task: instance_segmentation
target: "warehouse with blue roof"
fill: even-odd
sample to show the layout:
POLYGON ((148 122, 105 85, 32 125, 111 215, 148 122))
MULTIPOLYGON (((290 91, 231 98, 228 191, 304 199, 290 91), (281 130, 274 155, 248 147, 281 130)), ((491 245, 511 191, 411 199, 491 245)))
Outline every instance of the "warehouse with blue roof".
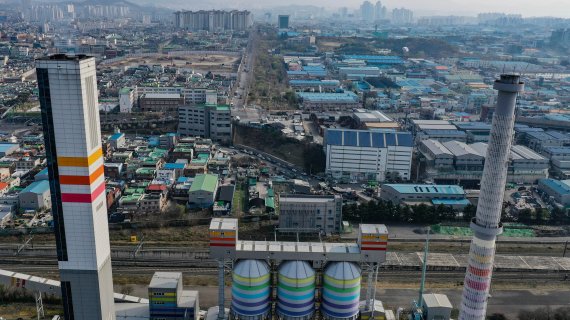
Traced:
POLYGON ((411 168, 413 141, 411 132, 386 132, 344 129, 327 129, 324 136, 324 147, 326 155, 326 173, 335 180, 342 182, 380 182, 390 178, 398 178, 409 181, 411 168))
POLYGON ((538 190, 544 193, 556 202, 561 205, 565 207, 570 206, 570 180, 541 179, 538 182, 538 190))
POLYGON ((450 206, 457 209, 461 209, 470 204, 470 203, 466 198, 464 189, 457 185, 439 185, 417 184, 385 184, 381 186, 380 198, 383 200, 392 202, 394 204, 403 204, 424 203, 428 202, 434 205, 441 205, 450 206))

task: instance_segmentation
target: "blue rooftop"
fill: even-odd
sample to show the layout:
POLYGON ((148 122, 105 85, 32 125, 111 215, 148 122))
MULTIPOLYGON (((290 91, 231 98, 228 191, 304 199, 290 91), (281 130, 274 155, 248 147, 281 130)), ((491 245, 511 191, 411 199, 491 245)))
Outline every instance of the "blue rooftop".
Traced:
POLYGON ((336 129, 327 129, 325 135, 325 143, 328 145, 364 147, 384 148, 388 146, 401 146, 412 147, 413 145, 412 135, 408 132, 382 132, 362 130, 336 129))
POLYGON ((183 163, 166 163, 163 168, 169 170, 183 169, 185 168, 185 164, 183 163))
POLYGON ((570 187, 568 183, 570 182, 569 180, 559 181, 561 180, 547 179, 540 179, 539 182, 540 183, 545 185, 556 192, 557 193, 562 195, 566 194, 570 194, 570 187))
POLYGON ((42 194, 49 190, 50 189, 49 182, 46 180, 40 180, 42 181, 38 181, 34 182, 20 192, 22 193, 29 192, 38 194, 42 194))
POLYGON ((8 143, 0 143, 0 153, 4 153, 10 150, 11 149, 19 146, 18 144, 8 143))
POLYGON ((469 200, 465 199, 432 199, 431 202, 435 205, 466 205, 464 206, 471 204, 469 200))
POLYGON ((110 138, 110 140, 117 140, 125 135, 123 134, 125 133, 117 133, 113 134, 110 138))
POLYGON ((461 186, 455 185, 437 185, 415 184, 387 184, 382 186, 388 186, 392 188, 400 193, 405 194, 431 194, 435 193, 443 195, 465 195, 465 191, 461 186))
POLYGON ((544 147, 543 150, 548 153, 555 154, 570 154, 570 147, 560 147, 551 146, 547 147, 544 147))
POLYGON ((339 93, 329 93, 307 92, 300 92, 296 94, 302 99, 310 102, 312 101, 343 102, 358 102, 358 96, 350 91, 339 93))
POLYGON ((367 64, 403 64, 404 62, 401 57, 395 56, 391 56, 371 55, 344 55, 343 58, 346 59, 364 60, 367 64))

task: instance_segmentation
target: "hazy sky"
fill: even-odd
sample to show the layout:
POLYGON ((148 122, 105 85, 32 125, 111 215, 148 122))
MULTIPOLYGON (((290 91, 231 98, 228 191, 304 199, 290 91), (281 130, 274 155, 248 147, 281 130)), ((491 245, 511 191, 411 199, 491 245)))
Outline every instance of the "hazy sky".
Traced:
MULTIPOLYGON (((481 12, 495 12, 518 13, 524 16, 554 16, 570 18, 570 0, 385 0, 381 2, 389 8, 400 7, 406 7, 417 11, 419 15, 474 15, 481 12)), ((303 0, 268 0, 259 2, 255 0, 236 0, 244 4, 252 5, 258 7, 264 5, 309 4, 328 7, 339 7, 343 6, 352 7, 357 7, 365 0, 313 0, 309 1, 303 0)), ((368 0, 374 3, 377 0, 368 0)))

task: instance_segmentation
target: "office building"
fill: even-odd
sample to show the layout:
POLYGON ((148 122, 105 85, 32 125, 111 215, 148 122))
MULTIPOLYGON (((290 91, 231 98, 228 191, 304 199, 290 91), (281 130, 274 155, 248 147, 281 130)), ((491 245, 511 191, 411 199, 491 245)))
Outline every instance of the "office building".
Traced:
POLYGON ((334 233, 340 233, 342 225, 342 197, 338 195, 328 195, 324 196, 312 195, 290 194, 279 194, 278 199, 277 210, 279 214, 279 232, 317 233, 320 232, 327 234, 334 233))
POLYGON ((226 105, 214 105, 202 104, 200 105, 191 105, 181 106, 178 111, 179 115, 179 120, 178 133, 182 135, 191 136, 198 136, 208 138, 214 141, 221 142, 231 142, 232 133, 231 114, 231 108, 226 105))
POLYGON ((61 283, 63 310, 67 319, 115 319, 112 276, 103 162, 98 105, 95 58, 82 55, 72 56, 59 54, 36 60, 36 69, 49 177, 57 254, 61 283))
POLYGON ((223 11, 217 10, 205 11, 201 10, 199 11, 179 11, 174 13, 175 17, 175 27, 186 29, 192 31, 207 31, 211 32, 228 31, 247 31, 253 24, 253 18, 251 12, 247 11, 239 11, 235 10, 229 11, 223 11))
POLYGON ((327 129, 324 138, 324 145, 326 156, 326 173, 334 179, 343 182, 356 182, 383 181, 387 179, 394 179, 409 180, 412 160, 412 135, 407 132, 380 132, 360 130, 336 129, 327 129))
POLYGON ((279 15, 278 18, 278 28, 281 29, 289 29, 289 19, 290 19, 289 15, 279 15))

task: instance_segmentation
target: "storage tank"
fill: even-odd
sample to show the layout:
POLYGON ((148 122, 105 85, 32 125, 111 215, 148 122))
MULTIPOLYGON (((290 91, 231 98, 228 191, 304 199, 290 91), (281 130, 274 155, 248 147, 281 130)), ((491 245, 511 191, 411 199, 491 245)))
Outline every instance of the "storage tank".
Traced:
POLYGON ((361 274, 360 269, 356 264, 348 262, 335 262, 328 265, 325 270, 323 283, 322 308, 324 319, 353 319, 357 318, 359 311, 359 305, 361 284, 361 274))
POLYGON ((303 261, 288 261, 281 264, 278 276, 277 299, 277 312, 280 318, 285 319, 296 319, 294 320, 308 319, 313 315, 314 311, 315 285, 315 272, 307 262, 303 261))
POLYGON ((231 307, 233 316, 239 319, 250 320, 263 319, 269 313, 270 309, 269 299, 270 295, 270 271, 266 262, 258 260, 240 260, 234 267, 232 278, 232 302, 231 307))

